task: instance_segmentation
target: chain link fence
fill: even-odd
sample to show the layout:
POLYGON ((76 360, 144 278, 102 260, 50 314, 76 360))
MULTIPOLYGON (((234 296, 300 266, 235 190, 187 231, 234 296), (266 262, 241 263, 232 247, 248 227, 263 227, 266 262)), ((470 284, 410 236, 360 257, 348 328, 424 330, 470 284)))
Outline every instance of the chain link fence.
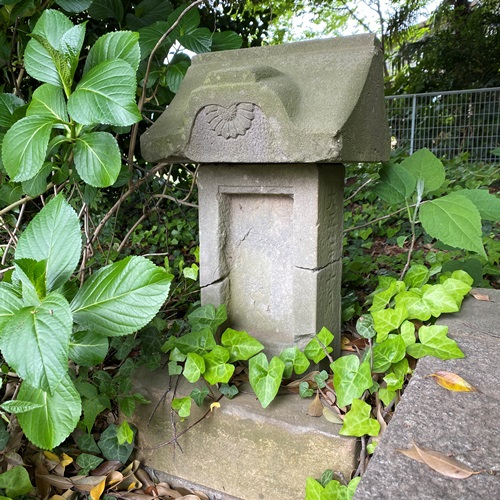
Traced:
POLYGON ((437 156, 451 158, 465 152, 469 154, 469 161, 500 162, 500 157, 492 154, 493 149, 500 147, 500 87, 487 89, 441 92, 420 94, 412 94, 386 97, 388 117, 391 128, 393 147, 406 149, 411 153, 423 147, 427 147, 437 156))

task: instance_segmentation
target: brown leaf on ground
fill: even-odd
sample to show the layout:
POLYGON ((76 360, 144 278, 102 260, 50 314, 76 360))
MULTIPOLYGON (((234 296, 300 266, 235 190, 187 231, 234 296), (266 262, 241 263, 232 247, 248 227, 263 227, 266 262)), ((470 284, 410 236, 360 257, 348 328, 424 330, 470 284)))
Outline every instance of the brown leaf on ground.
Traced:
POLYGON ((323 410, 323 417, 328 421, 331 423, 336 424, 342 425, 343 423, 343 419, 339 412, 337 413, 331 409, 324 407, 323 410))
POLYGON ((473 475, 482 473, 484 471, 475 471, 459 461, 440 452, 420 446, 413 442, 413 447, 408 450, 404 450, 398 449, 398 451, 419 462, 424 463, 435 471, 449 478, 461 479, 465 479, 473 475))
POLYGON ((323 405, 320 400, 319 395, 319 391, 318 393, 317 391, 316 396, 310 404, 308 410, 308 415, 314 417, 319 417, 323 415, 323 405))
POLYGON ((304 381, 308 382, 310 388, 316 389, 317 385, 313 377, 320 373, 318 371, 311 371, 301 378, 293 381, 283 387, 287 388, 291 392, 295 393, 299 393, 299 389, 300 383, 304 382, 304 381))
POLYGON ((439 385, 450 391, 459 392, 480 392, 466 381, 458 375, 452 372, 444 371, 438 371, 432 374, 426 375, 426 377, 432 377, 438 385, 439 385))
POLYGON ((472 290, 473 291, 469 292, 476 300, 483 301, 490 301, 490 297, 488 295, 482 294, 476 291, 472 290))

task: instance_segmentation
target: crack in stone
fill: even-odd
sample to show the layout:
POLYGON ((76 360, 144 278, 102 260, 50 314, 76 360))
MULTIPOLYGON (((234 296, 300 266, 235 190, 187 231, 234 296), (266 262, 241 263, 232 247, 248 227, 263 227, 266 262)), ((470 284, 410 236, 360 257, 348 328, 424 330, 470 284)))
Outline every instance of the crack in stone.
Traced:
POLYGON ((200 285, 200 289, 206 288, 213 285, 216 285, 225 281, 230 276, 226 275, 214 280, 214 281, 204 285, 200 285))
POLYGON ((309 271, 316 273, 339 261, 341 259, 337 259, 331 262, 330 262, 323 266, 314 268, 310 268, 298 266, 293 266, 297 269, 299 269, 309 271))

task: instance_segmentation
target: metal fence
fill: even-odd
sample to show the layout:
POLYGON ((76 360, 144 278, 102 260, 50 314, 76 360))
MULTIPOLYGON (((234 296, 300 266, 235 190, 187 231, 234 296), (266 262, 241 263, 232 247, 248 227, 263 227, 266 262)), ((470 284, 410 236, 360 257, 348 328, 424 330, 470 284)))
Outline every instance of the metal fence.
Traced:
POLYGON ((461 153, 468 152, 470 161, 498 162, 500 157, 492 154, 493 149, 500 147, 500 87, 487 89, 441 92, 420 94, 412 94, 386 97, 387 109, 394 147, 407 149, 410 153, 425 146, 439 157, 451 158, 461 153))

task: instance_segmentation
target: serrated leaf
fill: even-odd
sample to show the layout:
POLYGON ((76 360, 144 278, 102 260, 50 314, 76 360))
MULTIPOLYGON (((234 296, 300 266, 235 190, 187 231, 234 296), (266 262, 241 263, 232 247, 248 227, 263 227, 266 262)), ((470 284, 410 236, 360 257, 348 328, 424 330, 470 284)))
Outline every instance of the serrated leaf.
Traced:
POLYGON ((326 353, 330 353, 334 350, 330 345, 334 339, 334 335, 325 327, 323 327, 318 334, 313 337, 304 348, 304 355, 315 363, 317 363, 326 357, 326 353))
POLYGON ((197 382, 201 376, 205 371, 205 360, 199 355, 193 352, 188 352, 187 357, 183 372, 184 377, 190 382, 193 383, 197 382))
POLYGON ((30 493, 33 489, 30 479, 29 473, 27 471, 23 466, 19 465, 0 474, 0 488, 4 489, 7 496, 13 498, 30 493))
POLYGON ((310 365, 310 362, 307 358, 304 353, 299 350, 296 346, 285 349, 279 356, 285 364, 285 369, 283 374, 283 378, 287 379, 291 377, 293 372, 299 375, 305 372, 310 365))
POLYGON ((266 408, 274 399, 278 391, 281 384, 285 367, 285 363, 279 358, 274 356, 269 363, 266 356, 263 352, 249 359, 249 380, 252 387, 263 408, 266 408))
POLYGON ((14 315, 18 311, 24 307, 24 304, 16 289, 13 285, 4 282, 0 282, 0 339, 1 337, 1 330, 3 323, 14 315))
POLYGON ((335 390, 337 397, 337 403, 340 408, 351 404, 353 399, 361 397, 365 390, 369 389, 373 385, 373 381, 371 375, 370 363, 368 359, 360 364, 359 358, 355 355, 349 355, 340 357, 330 365, 334 373, 334 377, 333 381, 335 390))
POLYGON ((71 117, 77 122, 84 125, 107 124, 121 126, 131 125, 141 120, 142 116, 135 101, 136 83, 135 71, 128 63, 121 59, 103 61, 88 71, 80 81, 75 90, 68 99, 68 111, 71 117))
POLYGON ((396 363, 404 358, 406 354, 406 346, 403 338, 399 335, 389 335, 385 341, 381 343, 378 343, 372 348, 373 358, 372 372, 377 373, 385 373, 390 368, 393 363, 396 363))
POLYGON ((405 168, 399 164, 387 163, 382 168, 380 172, 380 181, 374 186, 374 193, 379 197, 391 205, 402 204, 414 193, 416 185, 417 178, 405 168))
POLYGON ((40 81, 48 83, 62 88, 62 83, 54 61, 49 53, 40 42, 32 38, 28 43, 24 55, 24 62, 27 73, 32 77, 40 81))
POLYGON ((180 87, 185 75, 187 71, 190 66, 190 60, 182 60, 174 64, 170 64, 167 69, 166 78, 166 82, 172 92, 177 93, 180 87))
POLYGON ((24 101, 18 97, 13 94, 7 93, 0 93, 0 127, 10 128, 16 121, 13 115, 15 110, 23 106, 24 105, 24 101))
POLYGON ((17 399, 13 400, 7 401, 1 404, 0 407, 4 410, 10 413, 19 414, 34 410, 35 409, 43 407, 43 405, 38 403, 33 403, 28 401, 24 401, 17 399))
POLYGON ((103 336, 90 331, 80 331, 73 334, 70 340, 68 357, 81 366, 92 366, 100 364, 105 358, 107 354, 109 346, 107 338, 103 336))
MULTIPOLYGON (((65 67, 63 71, 58 68, 60 72, 61 80, 66 84, 68 88, 71 88, 74 76, 79 60, 80 52, 82 48, 85 36, 85 30, 86 22, 73 27, 64 33, 59 43, 59 51, 62 55, 63 59, 61 62, 65 67)), ((56 61, 56 67, 58 67, 58 61, 56 61)))
POLYGON ((191 408, 191 401, 192 401, 190 397, 186 397, 182 398, 174 398, 172 401, 172 409, 178 413, 179 417, 186 418, 190 416, 191 408))
POLYGON ((491 193, 486 189, 462 189, 458 191, 450 193, 449 196, 463 196, 470 200, 475 205, 479 212, 482 219, 497 222, 500 220, 500 198, 496 195, 491 193))
POLYGON ((43 406, 32 411, 20 414, 17 417, 20 425, 29 440, 37 446, 43 449, 52 449, 63 441, 75 428, 80 418, 81 410, 81 404, 80 397, 69 377, 66 375, 55 389, 52 395, 40 389, 33 388, 24 381, 21 385, 18 398, 25 401, 29 401, 43 406))
POLYGON ((88 184, 95 187, 107 187, 113 185, 117 179, 121 168, 121 154, 116 140, 109 132, 89 132, 78 137, 75 143, 74 154, 74 160, 75 166, 81 178, 88 184))
POLYGON ((28 180, 22 182, 22 187, 24 192, 28 195, 34 198, 44 193, 47 189, 48 182, 47 181, 48 176, 51 174, 53 165, 49 162, 45 162, 42 167, 42 168, 35 176, 28 180))
POLYGON ((90 16, 94 19, 99 20, 103 20, 109 18, 116 19, 119 21, 123 20, 124 12, 123 2, 120 0, 100 0, 98 1, 93 1, 91 5, 88 10, 90 16))
POLYGON ((229 350, 230 354, 229 362, 232 363, 239 360, 247 360, 264 349, 264 346, 256 339, 244 331, 238 331, 228 328, 223 332, 221 339, 221 344, 229 350))
POLYGON ((243 42, 242 37, 233 31, 225 31, 223 32, 216 32, 212 34, 211 52, 218 51, 237 49, 241 48, 243 42))
POLYGON ((377 436, 380 430, 380 425, 378 421, 370 417, 371 409, 370 405, 358 399, 353 399, 350 411, 345 416, 343 426, 339 432, 340 435, 349 436, 355 436, 360 437, 364 435, 377 436))
POLYGON ((99 334, 107 336, 117 336, 133 333, 149 323, 166 300, 173 276, 143 257, 134 256, 104 267, 91 276, 79 290, 71 303, 74 319, 76 323, 99 334))
MULTIPOLYGON (((168 22, 162 21, 157 21, 152 24, 144 27, 139 30, 140 37, 139 39, 141 58, 144 59, 148 57, 159 40, 171 26, 168 22)), ((160 47, 161 47, 163 51, 167 51, 171 46, 173 41, 169 35, 165 40, 160 47)))
POLYGON ((2 352, 6 360, 26 382, 32 386, 54 394, 67 372, 67 360, 69 340, 71 333, 72 317, 69 305, 63 296, 53 292, 43 299, 39 306, 23 308, 3 324, 3 332, 0 342, 2 352))
POLYGON ((227 320, 226 308, 224 304, 221 305, 216 308, 212 304, 207 304, 200 307, 188 315, 188 320, 193 331, 208 328, 215 334, 217 328, 223 324, 227 320))
POLYGON ((423 195, 439 189, 445 180, 445 171, 441 161, 430 151, 426 148, 422 148, 401 162, 400 167, 405 169, 414 176, 416 180, 422 179, 424 182, 424 186, 423 195))
POLYGON ((221 346, 217 345, 211 352, 203 356, 205 363, 205 371, 203 376, 208 383, 212 385, 219 383, 228 383, 235 370, 234 365, 227 363, 229 359, 230 355, 229 351, 221 346))
MULTIPOLYGON (((77 13, 81 12, 87 9, 93 2, 93 0, 55 0, 55 3, 62 7, 66 12, 77 13)), ((95 3, 100 3, 99 1, 95 3)))
POLYGON ((4 167, 11 179, 16 182, 24 181, 30 179, 36 175, 43 166, 45 159, 52 129, 53 121, 42 116, 28 116, 16 122, 6 133, 2 145, 2 159, 4 167))
POLYGON ((134 71, 137 71, 141 57, 139 45, 139 34, 129 31, 119 31, 108 33, 100 37, 91 48, 87 57, 84 69, 84 75, 91 69, 104 61, 116 59, 121 59, 128 63, 134 71))
POLYGON ((102 434, 98 442, 98 445, 104 457, 108 460, 115 460, 120 461, 123 465, 127 462, 133 450, 133 443, 129 443, 119 444, 118 439, 118 427, 115 425, 109 425, 102 434))
POLYGON ((482 242, 482 232, 481 217, 474 203, 465 197, 457 194, 451 196, 450 194, 423 204, 420 209, 420 220, 425 231, 432 237, 437 239, 450 246, 472 251, 484 256, 486 256, 482 242))
POLYGON ((444 325, 434 325, 430 326, 422 326, 419 330, 419 337, 420 343, 418 343, 407 346, 407 353, 411 356, 418 359, 427 355, 437 357, 444 360, 464 357, 463 353, 460 349, 455 341, 447 337, 448 327, 444 325))
POLYGON ((207 28, 200 27, 202 28, 197 28, 184 35, 178 35, 178 41, 187 49, 198 54, 203 53, 209 52, 211 48, 212 40, 212 35, 211 31, 207 28))
MULTIPOLYGON (((171 19, 169 15, 172 11, 172 3, 168 0, 144 0, 135 8, 135 15, 129 14, 127 16, 127 23, 130 28, 136 30, 144 26, 149 25, 159 19, 164 19, 168 17, 169 23, 171 19)), ((186 6, 181 6, 178 10, 182 11, 186 6)), ((196 8, 191 10, 197 10, 196 8)))
POLYGON ((60 194, 49 202, 34 218, 22 234, 19 239, 15 255, 16 259, 26 258, 47 261, 47 268, 46 275, 47 279, 46 286, 47 290, 53 290, 63 285, 69 278, 74 271, 79 261, 81 249, 81 239, 79 221, 76 213, 60 194))

